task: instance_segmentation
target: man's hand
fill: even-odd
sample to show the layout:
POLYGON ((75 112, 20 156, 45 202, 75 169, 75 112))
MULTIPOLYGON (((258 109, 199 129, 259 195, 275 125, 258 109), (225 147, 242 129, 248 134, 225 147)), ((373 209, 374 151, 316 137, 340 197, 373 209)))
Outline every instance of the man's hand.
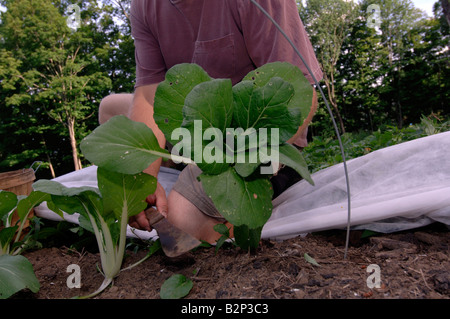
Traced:
MULTIPOLYGON (((157 210, 165 217, 167 218, 168 207, 166 195, 164 188, 157 182, 157 187, 154 193, 150 195, 146 198, 147 203, 152 206, 156 206, 157 210)), ((151 231, 152 229, 146 216, 145 212, 142 212, 137 215, 130 217, 129 222, 130 226, 138 229, 143 230, 151 231)))

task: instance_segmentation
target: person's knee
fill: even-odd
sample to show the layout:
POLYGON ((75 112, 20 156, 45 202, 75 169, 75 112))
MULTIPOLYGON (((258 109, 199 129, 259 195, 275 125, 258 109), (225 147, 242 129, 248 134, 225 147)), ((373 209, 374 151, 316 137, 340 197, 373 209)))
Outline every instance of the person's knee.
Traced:
POLYGON ((99 106, 99 112, 98 119, 100 124, 102 124, 109 120, 112 117, 119 115, 128 115, 129 110, 132 104, 133 98, 133 94, 128 94, 124 93, 122 94, 112 94, 102 99, 99 106))
POLYGON ((111 101, 112 96, 110 95, 111 96, 107 96, 101 100, 99 107, 98 119, 100 124, 102 124, 106 122, 111 116, 110 114, 111 112, 111 101))
POLYGON ((193 204, 176 191, 173 191, 169 194, 168 201, 169 210, 168 215, 168 221, 175 226, 198 239, 213 243, 220 237, 219 233, 215 232, 214 227, 217 224, 221 222, 203 213, 193 204))

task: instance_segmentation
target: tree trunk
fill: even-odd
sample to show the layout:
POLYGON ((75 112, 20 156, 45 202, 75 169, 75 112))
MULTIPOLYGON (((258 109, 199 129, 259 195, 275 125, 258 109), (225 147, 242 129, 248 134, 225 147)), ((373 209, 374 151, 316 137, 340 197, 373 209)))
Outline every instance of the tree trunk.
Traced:
POLYGON ((51 173, 51 175, 53 179, 56 178, 55 172, 52 164, 50 156, 47 154, 46 154, 47 156, 47 160, 49 164, 49 168, 51 173))
POLYGON ((331 83, 326 74, 324 74, 324 81, 327 88, 328 93, 330 102, 333 108, 337 118, 341 130, 341 134, 345 134, 345 129, 343 120, 341 115, 339 111, 335 96, 334 85, 331 83))
POLYGON ((72 154, 73 158, 74 166, 75 171, 79 170, 83 167, 81 167, 81 162, 78 155, 76 138, 75 135, 75 121, 73 118, 69 118, 71 119, 68 119, 68 125, 70 141, 71 146, 72 150, 72 154))
POLYGON ((450 1, 448 0, 440 0, 444 15, 445 16, 447 21, 450 27, 450 1))

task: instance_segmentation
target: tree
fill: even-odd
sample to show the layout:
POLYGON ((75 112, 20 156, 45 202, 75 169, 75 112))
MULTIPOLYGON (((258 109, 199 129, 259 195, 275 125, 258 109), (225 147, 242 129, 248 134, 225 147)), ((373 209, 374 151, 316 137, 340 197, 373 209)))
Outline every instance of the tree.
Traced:
MULTIPOLYGON (((395 125, 402 127, 405 123, 418 123, 422 116, 433 113, 448 115, 449 73, 448 26, 439 6, 435 7, 436 18, 428 18, 418 10, 414 8, 409 0, 373 0, 359 3, 357 16, 348 28, 348 34, 342 43, 334 75, 334 95, 347 131, 356 131, 363 130, 374 131, 385 125, 395 125), (380 7, 380 28, 374 28, 369 22, 371 12, 368 7, 374 3, 380 7)), ((320 109, 312 126, 323 131, 327 129, 321 122, 321 114, 320 109)), ((313 47, 321 49, 314 41, 324 41, 312 36, 313 47)), ((315 31, 311 29, 313 36, 315 31)))
POLYGON ((366 12, 360 8, 360 14, 358 19, 352 24, 350 36, 344 42, 342 46, 342 53, 340 57, 338 72, 336 76, 337 81, 340 85, 337 89, 340 98, 339 102, 344 110, 344 115, 347 127, 349 131, 362 130, 374 131, 381 125, 389 121, 389 113, 382 110, 380 106, 382 103, 379 90, 382 80, 385 76, 384 71, 380 66, 387 60, 388 51, 380 45, 380 37, 376 29, 367 27, 366 19, 363 18, 366 12))
POLYGON ((443 14, 445 17, 448 24, 450 25, 450 4, 449 0, 440 0, 440 3, 442 8, 443 14))
POLYGON ((345 132, 344 122, 338 106, 338 99, 336 93, 336 86, 338 85, 335 78, 338 71, 338 62, 342 51, 341 50, 343 43, 350 33, 352 24, 356 17, 356 6, 352 1, 336 0, 307 0, 305 7, 301 6, 300 11, 300 15, 313 45, 318 59, 324 73, 324 82, 327 89, 329 100, 339 121, 341 132, 345 132))
POLYGON ((0 103, 2 115, 0 133, 13 135, 9 142, 16 146, 13 150, 8 142, 0 143, 0 166, 18 166, 30 161, 30 157, 47 159, 46 166, 51 168, 51 158, 57 158, 57 164, 65 167, 65 153, 69 144, 74 169, 80 169, 81 163, 77 149, 77 141, 87 135, 97 124, 96 113, 100 99, 110 93, 112 79, 117 78, 122 79, 129 76, 129 70, 134 66, 125 66, 127 73, 114 71, 108 72, 109 62, 115 58, 109 54, 115 50, 118 57, 121 53, 118 42, 122 38, 127 39, 115 24, 111 12, 98 6, 97 1, 80 1, 82 26, 74 32, 68 28, 66 7, 72 1, 26 0, 13 1, 5 0, 1 2, 7 9, 2 15, 0 27, 2 40, 0 44, 0 55, 5 58, 0 61, 0 95, 5 98, 0 103), (61 126, 55 125, 48 119, 56 120, 61 126))

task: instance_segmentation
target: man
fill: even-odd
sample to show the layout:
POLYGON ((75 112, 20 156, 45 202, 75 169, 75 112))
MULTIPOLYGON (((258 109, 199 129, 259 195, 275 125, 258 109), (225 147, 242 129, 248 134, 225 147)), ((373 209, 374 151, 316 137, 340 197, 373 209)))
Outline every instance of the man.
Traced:
MULTIPOLYGON (((213 78, 231 78, 233 85, 238 82, 250 71, 269 62, 286 61, 298 66, 313 85, 312 77, 294 50, 272 23, 250 0, 133 0, 131 6, 132 34, 135 40, 136 54, 136 71, 137 75, 134 95, 128 94, 113 95, 104 99, 100 107, 100 123, 107 121, 111 117, 123 113, 133 120, 143 122, 152 129, 159 142, 161 147, 165 147, 165 138, 153 119, 153 106, 156 89, 159 83, 164 80, 166 71, 178 63, 197 63, 213 78)), ((172 224, 199 239, 213 243, 221 236, 212 229, 215 224, 226 222, 203 191, 200 183, 196 178, 201 172, 197 167, 190 165, 183 170, 168 197, 159 183, 154 194, 147 198, 148 203, 155 206, 172 224)), ((260 5, 275 19, 300 50, 317 80, 322 79, 322 73, 301 20, 294 0, 257 0, 260 5)), ((310 115, 289 142, 299 147, 307 146, 306 138, 307 126, 317 107, 317 99, 314 93, 310 115)), ((286 170, 271 181, 278 194, 298 180, 299 176, 292 171, 286 170)), ((146 215, 142 213, 130 219, 130 225, 137 228, 151 230, 146 215)), ((144 171, 154 176, 158 174, 161 164, 161 158, 144 171)))

